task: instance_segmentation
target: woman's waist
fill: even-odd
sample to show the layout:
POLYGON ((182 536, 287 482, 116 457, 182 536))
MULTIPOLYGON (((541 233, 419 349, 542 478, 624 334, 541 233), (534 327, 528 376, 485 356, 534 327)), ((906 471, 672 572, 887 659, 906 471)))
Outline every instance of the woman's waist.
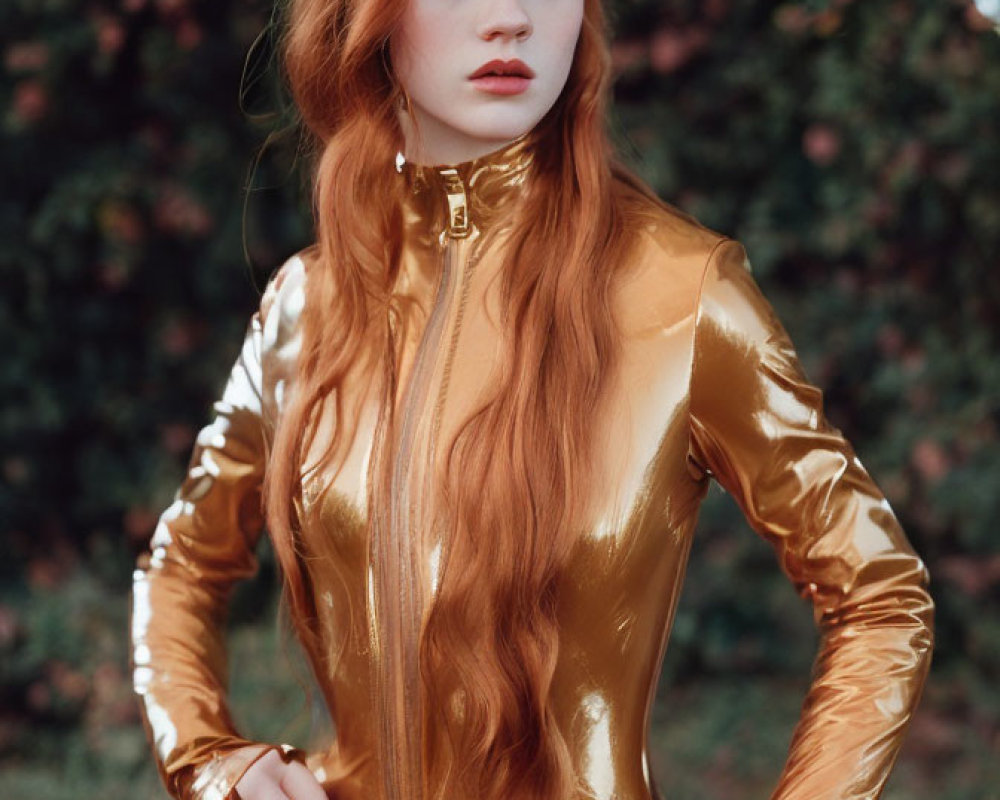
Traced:
MULTIPOLYGON (((648 760, 644 752, 627 752, 624 746, 612 753, 589 751, 585 742, 582 747, 569 749, 573 766, 571 778, 576 788, 565 800, 660 800, 649 781, 648 760)), ((331 800, 376 800, 384 791, 385 777, 391 771, 387 765, 380 763, 374 748, 355 751, 343 747, 336 739, 329 747, 312 750, 307 755, 307 765, 321 784, 331 800)), ((447 797, 445 787, 437 785, 425 786, 425 799, 447 797)), ((389 800, 419 800, 414 798, 396 796, 389 800)), ((432 770, 446 775, 450 770, 432 770)))

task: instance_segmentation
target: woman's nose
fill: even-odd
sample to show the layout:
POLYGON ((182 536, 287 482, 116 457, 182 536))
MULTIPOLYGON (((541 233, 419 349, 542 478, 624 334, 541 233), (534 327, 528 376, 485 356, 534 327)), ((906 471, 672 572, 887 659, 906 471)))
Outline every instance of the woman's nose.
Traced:
POLYGON ((487 4, 487 8, 482 16, 482 21, 478 27, 480 37, 488 41, 495 38, 512 39, 524 39, 531 35, 532 29, 531 21, 521 4, 520 0, 497 0, 487 4))

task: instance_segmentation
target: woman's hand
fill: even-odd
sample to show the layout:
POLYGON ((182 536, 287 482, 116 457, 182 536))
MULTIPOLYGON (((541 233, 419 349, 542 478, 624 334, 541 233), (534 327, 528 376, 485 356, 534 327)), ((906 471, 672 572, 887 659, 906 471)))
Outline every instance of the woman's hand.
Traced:
POLYGON ((327 800, 327 795, 312 773, 303 765, 296 761, 285 763, 277 751, 270 750, 252 764, 237 783, 236 788, 241 800, 327 800))

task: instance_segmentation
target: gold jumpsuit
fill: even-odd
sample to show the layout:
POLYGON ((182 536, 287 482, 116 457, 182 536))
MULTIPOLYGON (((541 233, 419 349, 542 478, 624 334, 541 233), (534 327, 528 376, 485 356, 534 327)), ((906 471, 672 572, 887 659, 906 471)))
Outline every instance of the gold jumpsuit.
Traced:
MULTIPOLYGON (((821 393, 804 376, 790 340, 754 282, 743 245, 649 200, 629 223, 638 226, 639 246, 614 283, 613 306, 622 336, 622 353, 605 416, 594 421, 597 450, 589 515, 560 584, 560 645, 550 702, 576 766, 581 800, 648 800, 655 797, 646 751, 649 714, 702 499, 712 477, 734 496, 753 528, 773 546, 781 569, 812 606, 821 637, 811 686, 772 800, 872 800, 880 795, 922 690, 932 654, 934 606, 926 567, 907 540, 889 505, 842 435, 824 418, 821 393)), ((231 797, 236 781, 262 749, 238 734, 227 711, 224 617, 231 585, 256 570, 254 549, 263 525, 260 488, 268 443, 293 380, 306 278, 305 261, 295 255, 270 280, 211 422, 197 437, 186 476, 134 573, 132 628, 134 683, 163 780, 174 797, 206 800, 231 797)), ((383 532, 412 545, 409 577, 419 598, 433 595, 441 543, 411 512, 422 505, 443 445, 480 398, 499 357, 498 271, 504 238, 481 235, 501 225, 531 176, 532 150, 524 137, 484 156, 452 167, 412 165, 401 157, 386 179, 405 181, 404 246, 395 291, 399 313, 399 481, 386 518, 404 520, 383 532)), ((353 414, 349 449, 327 492, 305 480, 300 504, 315 512, 299 534, 325 654, 313 667, 337 729, 333 745, 311 754, 282 744, 283 757, 304 760, 336 800, 416 800, 408 758, 380 756, 371 698, 380 679, 406 690, 413 676, 387 674, 386 664, 404 664, 415 643, 379 634, 366 532, 366 469, 376 446, 377 391, 359 375, 343 390, 353 414)))

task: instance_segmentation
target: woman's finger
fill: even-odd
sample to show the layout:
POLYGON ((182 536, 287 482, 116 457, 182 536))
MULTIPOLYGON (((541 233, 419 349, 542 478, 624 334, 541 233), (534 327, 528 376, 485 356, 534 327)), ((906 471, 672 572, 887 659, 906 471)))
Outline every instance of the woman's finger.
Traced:
POLYGON ((297 800, 293 797, 290 797, 281 787, 277 781, 270 781, 265 785, 258 784, 241 791, 238 787, 235 791, 239 800, 297 800))
POLYGON ((316 778, 304 765, 296 761, 288 764, 281 777, 280 786, 288 795, 291 800, 328 800, 326 793, 316 778))
POLYGON ((291 800, 280 785, 285 766, 278 752, 274 750, 270 750, 262 755, 250 766, 236 785, 236 793, 240 800, 291 800))

